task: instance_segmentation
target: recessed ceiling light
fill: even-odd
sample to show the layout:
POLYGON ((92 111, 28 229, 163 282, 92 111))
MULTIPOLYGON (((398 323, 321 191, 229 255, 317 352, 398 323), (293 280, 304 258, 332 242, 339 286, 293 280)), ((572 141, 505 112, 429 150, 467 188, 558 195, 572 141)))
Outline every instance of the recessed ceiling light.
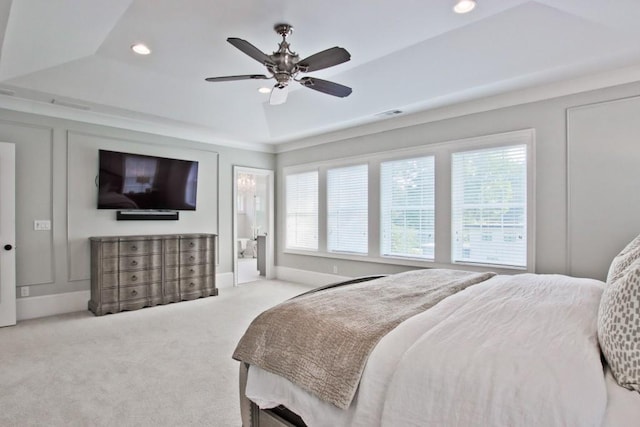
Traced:
POLYGON ((149 47, 142 43, 137 43, 133 45, 132 44, 131 49, 136 53, 142 55, 147 55, 151 53, 151 51, 149 47))
POLYGON ((456 13, 462 14, 467 13, 471 11, 475 8, 476 4, 476 0, 458 0, 455 5, 453 9, 456 13))
POLYGON ((267 94, 271 92, 272 89, 269 87, 260 87, 258 90, 259 92, 263 94, 267 94))

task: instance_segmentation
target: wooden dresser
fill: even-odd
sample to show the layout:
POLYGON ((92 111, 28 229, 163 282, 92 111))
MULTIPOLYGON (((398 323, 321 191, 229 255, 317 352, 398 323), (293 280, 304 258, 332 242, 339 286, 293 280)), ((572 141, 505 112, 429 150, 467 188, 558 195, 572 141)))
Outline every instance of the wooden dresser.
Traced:
POLYGON ((171 235, 125 236, 91 237, 91 298, 87 307, 96 315, 100 315, 150 306, 217 295, 218 291, 215 285, 215 234, 178 234, 171 235))

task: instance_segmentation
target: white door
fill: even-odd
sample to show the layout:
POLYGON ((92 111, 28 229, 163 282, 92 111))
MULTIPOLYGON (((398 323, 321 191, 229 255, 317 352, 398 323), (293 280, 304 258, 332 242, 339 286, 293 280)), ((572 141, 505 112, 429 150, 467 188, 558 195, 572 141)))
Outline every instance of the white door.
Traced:
POLYGON ((15 145, 10 143, 0 143, 0 327, 14 325, 16 324, 16 292, 15 269, 15 155, 15 145))

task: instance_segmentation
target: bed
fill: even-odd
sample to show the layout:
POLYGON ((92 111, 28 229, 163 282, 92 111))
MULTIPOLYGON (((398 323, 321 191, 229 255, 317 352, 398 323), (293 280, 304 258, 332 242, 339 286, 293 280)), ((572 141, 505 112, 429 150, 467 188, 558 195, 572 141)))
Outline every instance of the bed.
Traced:
POLYGON ((300 426, 593 426, 620 427, 640 425, 640 235, 613 260, 606 283, 597 280, 560 275, 522 274, 512 276, 444 270, 419 270, 383 277, 368 277, 330 286, 297 297, 264 312, 255 319, 237 346, 233 357, 240 362, 240 392, 243 427, 300 426))

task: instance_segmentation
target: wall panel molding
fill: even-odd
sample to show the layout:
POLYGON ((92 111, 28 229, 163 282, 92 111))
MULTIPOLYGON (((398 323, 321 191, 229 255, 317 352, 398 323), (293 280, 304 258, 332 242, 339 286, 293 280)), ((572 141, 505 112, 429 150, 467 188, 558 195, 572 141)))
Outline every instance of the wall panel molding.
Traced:
POLYGON ((90 258, 88 237, 104 235, 133 235, 187 233, 204 232, 217 234, 219 217, 218 189, 219 173, 219 156, 216 150, 199 147, 193 149, 186 141, 184 146, 176 146, 160 139, 157 143, 130 138, 117 137, 95 133, 67 130, 66 135, 67 161, 67 234, 66 238, 68 282, 90 280, 90 258), (95 181, 98 171, 98 149, 157 155, 163 157, 192 159, 199 161, 197 211, 182 211, 179 221, 116 221, 116 210, 98 210, 96 206, 97 192, 95 181))
POLYGON ((16 144, 16 167, 25 155, 32 158, 31 163, 41 161, 47 164, 48 168, 40 168, 37 164, 29 168, 16 168, 16 211, 22 208, 25 203, 31 208, 27 212, 38 211, 33 214, 40 217, 32 217, 24 214, 16 216, 16 260, 17 286, 45 285, 55 283, 55 265, 54 230, 46 231, 33 231, 33 219, 47 219, 53 221, 53 154, 54 140, 54 127, 3 119, 0 119, 0 139, 16 144), (37 192, 42 190, 42 195, 47 194, 42 198, 37 192), (40 154, 33 158, 32 154, 40 154))

